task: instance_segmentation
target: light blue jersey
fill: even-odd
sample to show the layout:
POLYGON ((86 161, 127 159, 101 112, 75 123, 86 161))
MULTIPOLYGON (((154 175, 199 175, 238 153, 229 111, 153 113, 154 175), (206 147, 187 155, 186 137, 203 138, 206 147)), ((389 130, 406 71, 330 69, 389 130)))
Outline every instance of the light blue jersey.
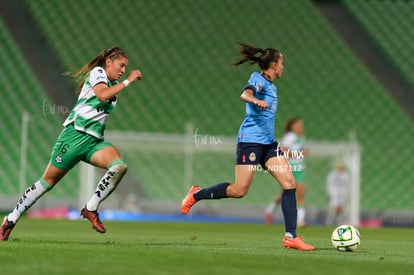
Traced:
POLYGON ((269 108, 264 110, 252 103, 246 103, 246 115, 240 127, 238 135, 238 143, 243 142, 265 144, 272 144, 275 140, 275 131, 274 127, 278 103, 277 90, 276 86, 272 82, 268 80, 258 72, 251 73, 251 75, 247 85, 243 90, 249 88, 254 91, 254 96, 258 99, 267 101, 269 108))

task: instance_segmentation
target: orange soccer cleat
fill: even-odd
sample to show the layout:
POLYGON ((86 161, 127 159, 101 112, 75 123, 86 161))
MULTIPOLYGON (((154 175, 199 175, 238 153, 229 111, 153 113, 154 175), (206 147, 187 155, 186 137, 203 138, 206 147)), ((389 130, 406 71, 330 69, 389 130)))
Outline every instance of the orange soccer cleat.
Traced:
POLYGON ((194 193, 202 189, 198 186, 192 186, 189 190, 187 195, 186 196, 182 201, 181 206, 181 213, 184 215, 186 215, 190 210, 193 205, 197 202, 194 197, 194 193))
POLYGON ((314 250, 314 247, 311 245, 307 244, 303 242, 300 236, 298 236, 294 238, 284 237, 282 244, 285 248, 291 248, 299 250, 309 251, 314 250))

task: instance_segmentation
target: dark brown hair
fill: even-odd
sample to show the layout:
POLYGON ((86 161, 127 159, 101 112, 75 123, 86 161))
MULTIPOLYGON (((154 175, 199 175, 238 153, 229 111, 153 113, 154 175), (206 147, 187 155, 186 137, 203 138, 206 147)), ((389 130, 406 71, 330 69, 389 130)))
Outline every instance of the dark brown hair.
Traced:
POLYGON ((286 123, 284 129, 284 131, 285 133, 293 131, 292 130, 292 128, 295 123, 299 121, 300 121, 302 120, 298 117, 296 117, 289 119, 286 123))
POLYGON ((74 71, 68 72, 65 74, 72 76, 75 80, 76 82, 80 83, 80 89, 81 89, 87 77, 90 70, 97 66, 105 67, 105 63, 107 58, 110 58, 112 61, 120 57, 123 57, 128 58, 125 52, 122 48, 118 47, 113 47, 102 51, 95 57, 86 64, 80 68, 74 71))
POLYGON ((260 69, 265 70, 269 68, 272 61, 277 62, 281 56, 280 51, 272 48, 263 49, 259 48, 247 44, 237 43, 242 46, 239 52, 243 58, 235 62, 232 66, 235 68, 244 63, 249 62, 251 65, 256 63, 259 65, 260 69))

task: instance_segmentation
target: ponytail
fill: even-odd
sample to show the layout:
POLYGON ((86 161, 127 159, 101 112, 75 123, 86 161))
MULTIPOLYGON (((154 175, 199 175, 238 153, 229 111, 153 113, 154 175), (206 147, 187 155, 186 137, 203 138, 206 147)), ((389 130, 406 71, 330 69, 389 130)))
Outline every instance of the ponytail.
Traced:
POLYGON ((80 68, 74 71, 70 71, 65 73, 67 75, 72 76, 75 80, 77 82, 80 84, 79 88, 81 89, 91 69, 92 69, 97 66, 104 67, 105 67, 105 63, 107 58, 114 60, 120 57, 124 57, 127 58, 127 56, 125 52, 122 48, 118 47, 113 47, 102 51, 95 57, 86 64, 80 68))
POLYGON ((240 65, 249 62, 249 64, 253 64, 257 63, 259 65, 260 69, 264 70, 268 69, 271 61, 277 62, 281 54, 278 50, 270 48, 264 49, 259 48, 246 44, 241 43, 237 43, 242 46, 239 53, 243 58, 233 63, 233 67, 236 68, 240 65))

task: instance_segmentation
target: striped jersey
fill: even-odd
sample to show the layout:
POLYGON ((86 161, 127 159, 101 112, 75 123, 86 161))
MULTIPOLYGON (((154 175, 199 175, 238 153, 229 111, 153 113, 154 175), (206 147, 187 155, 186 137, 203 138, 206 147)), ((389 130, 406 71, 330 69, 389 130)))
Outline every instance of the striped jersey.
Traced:
POLYGON ((288 155, 290 156, 288 159, 289 163, 291 167, 292 171, 301 171, 305 169, 305 159, 303 153, 305 148, 305 144, 306 140, 304 136, 297 136, 294 132, 290 131, 292 132, 287 132, 282 138, 280 144, 280 146, 285 148, 289 151, 288 155))
POLYGON ((94 86, 100 83, 106 83, 109 87, 118 83, 118 81, 111 82, 108 78, 105 71, 102 67, 97 66, 91 70, 83 85, 76 104, 63 124, 65 127, 68 125, 73 123, 76 130, 87 133, 99 139, 104 139, 104 134, 105 124, 108 116, 116 106, 117 100, 117 95, 106 101, 100 101, 93 90, 94 86))

